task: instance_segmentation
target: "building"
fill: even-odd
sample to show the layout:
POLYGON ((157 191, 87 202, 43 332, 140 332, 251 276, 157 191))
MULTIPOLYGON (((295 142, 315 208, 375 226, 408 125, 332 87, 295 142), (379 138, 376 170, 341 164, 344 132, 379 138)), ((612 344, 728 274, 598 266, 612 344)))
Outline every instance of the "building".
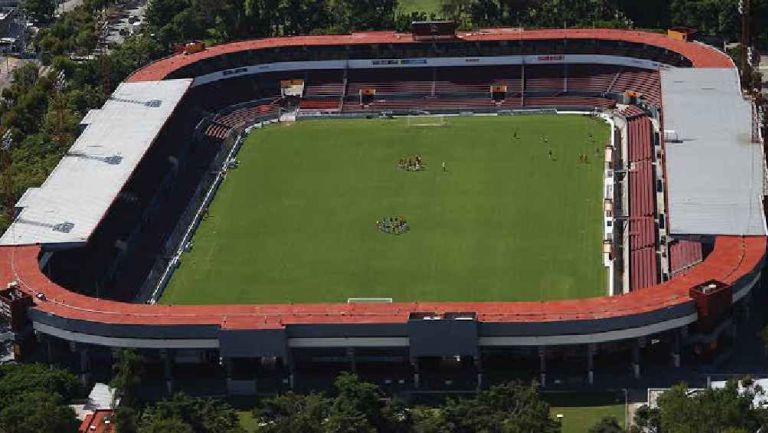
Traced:
POLYGON ((489 383, 495 366, 516 365, 535 372, 543 385, 560 370, 592 383, 599 371, 623 361, 633 376, 640 377, 644 352, 665 352, 669 363, 679 368, 682 356, 705 357, 732 338, 737 312, 749 308, 751 290, 759 284, 766 246, 762 180, 764 157, 754 107, 742 97, 737 70, 727 55, 711 47, 652 33, 616 30, 545 30, 491 29, 426 41, 409 34, 381 32, 334 36, 307 36, 239 42, 166 58, 138 70, 122 83, 103 107, 86 115, 81 136, 42 186, 28 190, 17 204, 18 217, 0 240, 0 282, 12 283, 35 301, 26 316, 52 362, 64 363, 85 374, 107 364, 116 348, 138 348, 171 390, 182 385, 173 379, 192 371, 201 385, 243 395, 299 387, 315 376, 348 368, 378 378, 377 382, 396 389, 473 389, 489 383), (180 306, 154 304, 156 291, 177 263, 181 240, 205 202, 201 194, 221 179, 192 169, 200 166, 221 167, 236 146, 238 135, 251 126, 276 120, 280 111, 266 100, 280 95, 280 82, 303 74, 305 89, 296 113, 308 116, 476 112, 481 113, 553 108, 602 114, 614 119, 625 183, 617 183, 617 222, 612 242, 619 252, 615 296, 554 302, 335 304, 180 306), (493 78, 501 70, 510 81, 500 88, 493 78), (415 84, 416 91, 397 88, 402 82, 415 84), (216 152, 198 144, 214 141, 216 152), (472 83, 461 82, 455 76, 473 77, 472 83))

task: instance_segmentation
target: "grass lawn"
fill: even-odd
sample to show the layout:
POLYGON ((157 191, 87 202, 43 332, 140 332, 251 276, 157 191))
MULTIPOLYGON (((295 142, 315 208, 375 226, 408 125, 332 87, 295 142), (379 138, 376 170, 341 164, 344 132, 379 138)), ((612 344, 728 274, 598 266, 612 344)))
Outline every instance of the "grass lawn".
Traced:
POLYGON ((442 1, 438 0, 398 0, 398 12, 407 14, 415 11, 439 14, 442 1))
POLYGON ((397 301, 503 301, 556 299, 604 295, 606 290, 606 273, 601 263, 602 151, 609 130, 603 121, 583 116, 545 115, 506 117, 451 117, 443 127, 408 127, 405 120, 318 120, 272 126, 252 132, 239 155, 240 167, 230 172, 196 235, 192 251, 185 254, 161 301, 173 304, 346 302, 349 297, 390 297, 397 301), (404 215, 412 229, 401 236, 378 231, 376 220, 404 215), (428 166, 425 171, 409 172, 397 168, 399 158, 420 153, 428 166), (589 163, 579 163, 580 153, 588 154, 589 163), (441 162, 446 161, 447 173, 441 170, 441 162))
POLYGON ((238 416, 240 421, 240 425, 242 426, 245 431, 249 433, 256 432, 258 428, 258 424, 256 420, 253 415, 253 412, 249 410, 242 410, 238 412, 238 416))
POLYGON ((617 402, 617 396, 610 393, 567 393, 565 394, 546 394, 544 398, 550 402, 552 415, 560 414, 564 415, 562 419, 562 433, 583 433, 587 431, 604 417, 615 417, 620 425, 624 427, 625 407, 623 402, 617 402))

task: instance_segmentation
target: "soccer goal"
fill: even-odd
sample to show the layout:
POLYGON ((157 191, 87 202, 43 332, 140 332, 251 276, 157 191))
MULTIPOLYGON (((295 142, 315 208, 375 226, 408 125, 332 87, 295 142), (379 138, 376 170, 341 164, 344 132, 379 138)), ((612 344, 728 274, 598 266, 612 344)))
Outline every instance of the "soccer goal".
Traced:
POLYGON ((445 116, 441 115, 408 115, 406 118, 408 127, 424 127, 445 126, 446 124, 445 116))
POLYGON ((354 297, 352 298, 348 298, 347 301, 348 304, 359 303, 393 303, 393 298, 379 297, 366 298, 364 297, 354 297))

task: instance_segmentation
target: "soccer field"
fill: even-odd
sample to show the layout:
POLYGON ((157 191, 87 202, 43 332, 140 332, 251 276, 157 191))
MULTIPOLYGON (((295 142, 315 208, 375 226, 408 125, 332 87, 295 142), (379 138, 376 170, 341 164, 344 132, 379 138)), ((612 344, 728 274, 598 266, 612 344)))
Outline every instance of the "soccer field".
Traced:
POLYGON ((448 117, 443 127, 408 127, 406 120, 316 120, 270 126, 251 133, 239 154, 239 168, 230 171, 193 239, 193 249, 185 254, 160 302, 177 304, 346 302, 350 297, 387 297, 396 301, 496 301, 545 300, 606 295, 606 274, 601 255, 602 207, 602 148, 609 139, 609 127, 601 120, 575 114, 495 117, 448 117), (397 236, 377 229, 376 221, 398 216, 406 218, 410 230, 397 236), (419 154, 427 169, 413 172, 398 168, 398 160, 419 154), (587 163, 579 161, 579 154, 587 154, 587 163))

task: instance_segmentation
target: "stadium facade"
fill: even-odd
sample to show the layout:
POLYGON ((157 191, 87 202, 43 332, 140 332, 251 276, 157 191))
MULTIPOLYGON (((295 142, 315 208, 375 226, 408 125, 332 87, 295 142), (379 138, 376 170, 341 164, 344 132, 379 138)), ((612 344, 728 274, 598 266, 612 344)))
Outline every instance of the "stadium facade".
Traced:
POLYGON ((670 364, 680 367, 682 357, 709 357, 733 336, 735 315, 749 308, 750 292, 759 285, 766 248, 763 196, 764 157, 757 110, 742 95, 737 70, 729 57, 711 47, 658 34, 616 30, 546 30, 492 29, 437 38, 390 32, 277 38, 232 43, 168 57, 140 69, 119 86, 105 106, 86 115, 80 137, 42 186, 28 190, 17 204, 16 219, 0 240, 0 279, 7 288, 0 293, 4 314, 11 318, 20 356, 30 340, 44 349, 50 362, 67 364, 87 377, 110 362, 115 348, 138 348, 170 388, 181 386, 172 379, 190 371, 233 394, 249 394, 301 386, 302 378, 343 368, 372 373, 380 383, 398 389, 476 388, 492 380, 487 373, 499 364, 527 366, 547 385, 547 372, 573 367, 591 384, 601 357, 624 359, 627 371, 639 377, 644 354, 663 350, 670 364), (612 118, 615 149, 611 167, 616 179, 606 220, 611 222, 604 253, 616 265, 612 296, 547 302, 411 303, 369 303, 183 306, 154 303, 238 146, 243 132, 286 116, 373 116, 381 114, 468 113, 518 114, 531 110, 558 110, 597 113, 612 118))

